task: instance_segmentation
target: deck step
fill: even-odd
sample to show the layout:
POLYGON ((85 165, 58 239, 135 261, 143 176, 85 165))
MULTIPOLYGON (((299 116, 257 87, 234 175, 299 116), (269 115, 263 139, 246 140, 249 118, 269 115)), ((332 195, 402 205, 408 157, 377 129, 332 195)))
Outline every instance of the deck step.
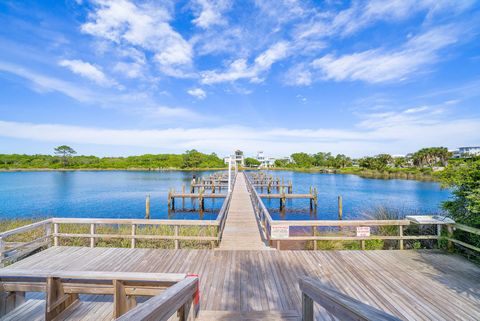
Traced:
POLYGON ((194 320, 203 321, 252 321, 256 320, 275 321, 300 321, 301 318, 298 312, 294 310, 284 311, 223 311, 205 310, 201 310, 198 317, 194 320))

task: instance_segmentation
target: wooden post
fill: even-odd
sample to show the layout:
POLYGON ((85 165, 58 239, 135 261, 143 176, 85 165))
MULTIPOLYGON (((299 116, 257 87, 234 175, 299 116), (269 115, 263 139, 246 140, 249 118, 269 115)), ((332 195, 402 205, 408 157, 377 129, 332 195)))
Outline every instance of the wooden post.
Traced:
POLYGON ((59 231, 59 227, 58 223, 54 223, 54 246, 58 246, 59 244, 59 239, 58 235, 59 231))
POLYGON ((114 301, 113 316, 115 320, 127 312, 131 309, 136 306, 136 302, 135 297, 127 295, 125 289, 124 282, 119 280, 113 280, 114 292, 114 301))
POLYGON ((342 196, 339 195, 338 198, 338 220, 342 220, 343 214, 343 203, 342 196))
MULTIPOLYGON (((401 239, 399 241, 399 246, 400 250, 403 250, 404 248, 404 241, 405 240, 401 239)), ((402 239, 403 237, 403 225, 399 225, 399 235, 402 239)))
POLYGON ((131 248, 135 248, 136 246, 136 237, 135 239, 136 233, 136 224, 132 224, 131 229, 131 236, 132 234, 131 243, 131 248))
MULTIPOLYGON (((183 197, 182 200, 182 207, 184 210, 185 206, 185 197, 183 197)), ((182 194, 185 194, 185 184, 182 184, 182 194)))
POLYGON ((361 240, 361 249, 364 250, 365 250, 365 240, 361 240))
POLYGON ((9 292, 1 292, 0 295, 0 317, 2 317, 14 310, 19 306, 25 302, 25 292, 17 291, 13 291, 9 292))
POLYGON ((54 277, 48 277, 46 283, 45 316, 45 320, 49 321, 53 320, 66 309, 77 301, 79 297, 78 294, 65 294, 63 288, 60 278, 54 277))
POLYGON ((314 309, 313 300, 304 293, 302 293, 302 321, 313 321, 314 319, 314 309))
POLYGON ((3 238, 0 237, 0 267, 4 267, 5 253, 5 243, 3 239, 3 238))
POLYGON ((171 209, 171 201, 172 197, 170 188, 168 192, 167 205, 168 209, 171 209))
POLYGON ((441 240, 442 226, 441 224, 437 224, 437 236, 438 238, 437 243, 437 247, 440 248, 441 246, 441 240))
POLYGON ((454 238, 453 237, 453 226, 450 224, 448 224, 447 227, 447 232, 449 240, 448 239, 447 248, 449 252, 452 252, 453 250, 453 243, 450 239, 454 238))
POLYGON ((51 245, 51 243, 52 227, 50 223, 49 223, 45 225, 45 236, 47 237, 46 241, 47 239, 47 247, 50 247, 51 245))
POLYGON ((147 194, 146 199, 146 212, 145 219, 150 219, 150 194, 147 194))
MULTIPOLYGON (((174 233, 175 237, 178 237, 179 235, 179 227, 180 226, 176 225, 174 227, 174 233)), ((177 239, 174 240, 175 248, 177 251, 179 248, 179 240, 177 239)))
POLYGON ((314 195, 313 193, 314 199, 314 205, 315 209, 317 208, 318 198, 317 188, 315 186, 314 188, 314 195))
POLYGON ((95 245, 95 237, 92 235, 94 235, 96 231, 95 225, 93 222, 90 226, 90 235, 91 233, 90 242, 90 246, 92 249, 95 245))

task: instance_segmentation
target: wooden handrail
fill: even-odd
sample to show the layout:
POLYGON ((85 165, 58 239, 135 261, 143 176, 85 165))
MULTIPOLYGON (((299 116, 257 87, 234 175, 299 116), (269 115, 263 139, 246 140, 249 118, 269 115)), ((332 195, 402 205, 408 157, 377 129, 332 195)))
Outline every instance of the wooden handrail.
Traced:
POLYGON ((215 226, 219 224, 214 220, 193 220, 171 219, 108 219, 86 218, 52 218, 52 223, 67 224, 108 224, 129 225, 133 224, 140 225, 148 225, 187 226, 215 226))
POLYGON ((17 234, 19 234, 27 232, 49 224, 52 222, 52 219, 47 219, 41 221, 30 224, 6 231, 0 233, 0 238, 4 239, 4 238, 17 234))
POLYGON ((198 290, 198 277, 187 277, 187 278, 170 287, 162 293, 149 299, 147 301, 126 313, 116 320, 119 321, 148 321, 153 320, 160 321, 169 320, 172 315, 179 310, 180 314, 180 320, 192 320, 195 315, 194 303, 196 294, 198 290))
POLYGON ((299 286, 302 293, 302 321, 314 321, 314 308, 313 301, 319 304, 338 319, 344 321, 399 321, 400 319, 376 308, 366 304, 351 297, 335 290, 323 284, 319 280, 309 277, 304 277, 299 279, 299 286))
MULTIPOLYGON (((120 317, 136 306, 135 296, 155 296, 167 292, 169 288, 190 278, 185 274, 126 272, 92 271, 54 271, 18 269, 7 269, 0 269, 0 286, 3 291, 20 298, 24 297, 26 292, 46 292, 45 321, 53 320, 61 313, 79 300, 79 294, 113 295, 113 314, 115 318, 120 317)), ((23 302, 23 300, 17 300, 0 313, 7 313, 23 302)), ((4 300, 8 300, 8 296, 0 296, 4 300)), ((0 302, 4 307, 6 302, 0 302)))

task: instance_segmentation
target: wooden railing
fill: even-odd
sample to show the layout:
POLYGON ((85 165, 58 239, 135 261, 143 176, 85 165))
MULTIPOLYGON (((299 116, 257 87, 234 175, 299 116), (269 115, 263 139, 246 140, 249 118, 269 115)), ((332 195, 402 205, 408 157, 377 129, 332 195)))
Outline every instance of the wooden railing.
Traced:
MULTIPOLYGON (((188 276, 184 274, 154 273, 120 272, 88 271, 61 271, 47 272, 40 270, 2 269, 0 273, 1 296, 2 315, 6 314, 20 305, 25 299, 25 292, 46 292, 45 321, 53 320, 61 313, 79 300, 79 294, 113 295, 113 318, 118 318, 130 311, 134 311, 136 306, 136 296, 159 296, 172 293, 172 289, 183 288, 185 284, 194 284, 190 287, 198 286, 198 278, 188 276)), ((191 298, 195 293, 195 287, 193 293, 187 292, 191 298)))
POLYGON ((352 298, 325 285, 313 278, 309 277, 304 277, 299 279, 299 286, 302 293, 302 321, 314 321, 314 302, 317 303, 339 320, 346 321, 399 321, 400 319, 385 312, 352 298))
POLYGON ((312 249, 317 250, 317 241, 359 241, 361 250, 366 248, 366 241, 371 240, 387 240, 398 241, 398 248, 402 250, 405 248, 405 241, 410 240, 435 240, 439 241, 444 239, 449 242, 448 248, 452 248, 452 243, 480 252, 479 248, 461 241, 453 238, 453 230, 458 229, 475 234, 480 235, 480 229, 474 228, 459 224, 431 223, 417 224, 407 219, 395 220, 273 220, 268 210, 265 206, 260 195, 256 190, 249 176, 247 174, 247 186, 251 194, 251 197, 257 217, 261 225, 264 238, 269 241, 271 246, 275 246, 281 250, 281 243, 287 241, 308 241, 313 242, 312 249), (319 229, 328 227, 343 231, 353 228, 362 227, 370 227, 374 229, 378 229, 390 227, 395 227, 397 231, 396 235, 380 235, 358 236, 334 235, 337 233, 320 232, 319 229), (410 226, 436 226, 436 234, 424 235, 405 235, 405 230, 410 226), (299 229, 310 230, 309 235, 291 235, 291 231, 296 228, 299 229), (442 229, 445 225, 448 231, 447 236, 442 236, 442 229), (283 233, 276 233, 276 231, 283 231, 283 233))
POLYGON ((170 320, 171 316, 176 312, 180 321, 193 320, 197 314, 198 310, 195 306, 199 304, 198 279, 197 277, 188 277, 172 286, 162 293, 151 298, 142 304, 126 313, 116 320, 121 321, 148 321, 152 320, 159 321, 163 321, 170 320))
POLYGON ((4 266, 5 262, 13 262, 38 250, 49 245, 51 241, 52 232, 51 225, 51 220, 47 219, 0 233, 0 266, 4 266), (28 237, 28 242, 23 240, 28 237), (26 237, 25 234, 32 234, 26 237), (22 241, 17 240, 17 239, 22 239, 22 241))

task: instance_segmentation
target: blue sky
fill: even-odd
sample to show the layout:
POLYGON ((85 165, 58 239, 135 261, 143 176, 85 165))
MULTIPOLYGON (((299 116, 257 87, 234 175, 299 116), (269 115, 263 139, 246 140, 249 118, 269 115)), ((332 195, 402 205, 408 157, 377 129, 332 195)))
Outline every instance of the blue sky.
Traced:
POLYGON ((380 153, 403 154, 428 146, 446 146, 452 149, 463 145, 480 145, 480 6, 477 1, 461 0, 323 1, 267 0, 263 1, 203 0, 180 1, 84 0, 6 1, 0 4, 0 153, 50 153, 58 144, 69 144, 81 154, 110 155, 132 155, 146 153, 182 152, 191 148, 223 155, 238 147, 250 154, 262 149, 267 155, 281 156, 300 151, 310 152, 329 151, 353 156, 374 155, 380 153))

